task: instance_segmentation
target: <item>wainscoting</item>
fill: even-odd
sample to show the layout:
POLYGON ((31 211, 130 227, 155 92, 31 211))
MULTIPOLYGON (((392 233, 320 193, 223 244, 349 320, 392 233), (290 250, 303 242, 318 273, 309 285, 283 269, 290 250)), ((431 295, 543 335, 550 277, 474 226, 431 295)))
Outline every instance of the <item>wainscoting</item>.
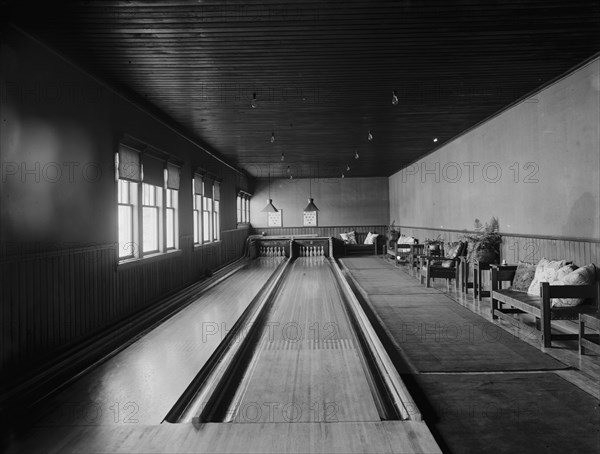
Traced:
MULTIPOLYGON (((600 266, 600 240, 594 240, 575 238, 534 236, 501 233, 503 240, 501 247, 501 258, 510 263, 518 263, 519 260, 534 263, 542 258, 553 259, 567 259, 580 266, 592 263, 600 266)), ((457 241, 467 232, 455 230, 431 229, 416 227, 400 226, 401 233, 417 238, 421 243, 427 238, 435 238, 439 236, 445 241, 457 241)))
POLYGON ((116 245, 108 244, 52 251, 5 254, 0 263, 0 290, 3 298, 0 307, 0 374, 4 382, 55 357, 93 336, 101 333, 128 316, 144 311, 167 296, 205 277, 208 271, 219 268, 241 257, 250 228, 224 231, 220 242, 194 248, 192 236, 180 236, 180 251, 117 267, 116 245))

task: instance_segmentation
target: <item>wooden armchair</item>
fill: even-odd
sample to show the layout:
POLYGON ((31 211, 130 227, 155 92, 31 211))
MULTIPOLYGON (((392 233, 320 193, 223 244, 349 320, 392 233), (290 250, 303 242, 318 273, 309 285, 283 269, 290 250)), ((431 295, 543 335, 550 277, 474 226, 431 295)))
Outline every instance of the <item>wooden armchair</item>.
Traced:
POLYGON ((454 278, 456 291, 459 287, 460 263, 460 258, 466 254, 467 250, 467 242, 448 243, 446 247, 446 256, 420 256, 420 282, 431 288, 431 279, 438 278, 443 278, 447 280, 447 288, 450 292, 450 280, 454 278))

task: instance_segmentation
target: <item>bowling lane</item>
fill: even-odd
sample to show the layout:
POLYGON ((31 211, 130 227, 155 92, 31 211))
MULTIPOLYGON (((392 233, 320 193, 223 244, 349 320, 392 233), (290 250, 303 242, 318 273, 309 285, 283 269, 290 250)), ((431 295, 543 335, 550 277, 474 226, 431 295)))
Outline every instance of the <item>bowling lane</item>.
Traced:
POLYGON ((280 257, 267 257, 254 260, 230 277, 200 295, 198 299, 107 361, 84 375, 50 400, 38 425, 68 426, 89 425, 160 424, 168 412, 254 297, 260 290, 284 258, 280 257))
POLYGON ((353 332, 329 261, 323 257, 300 257, 294 263, 271 308, 257 350, 228 413, 234 422, 294 422, 381 421, 363 368, 358 341, 353 332))

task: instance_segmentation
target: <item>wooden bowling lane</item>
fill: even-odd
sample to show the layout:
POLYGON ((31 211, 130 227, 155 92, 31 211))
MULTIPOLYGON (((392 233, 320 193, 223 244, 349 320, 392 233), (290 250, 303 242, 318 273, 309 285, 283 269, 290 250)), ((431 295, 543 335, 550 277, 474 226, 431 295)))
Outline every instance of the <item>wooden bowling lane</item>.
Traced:
POLYGON ((269 257, 254 260, 226 280, 204 292, 191 304, 144 335, 110 359, 87 373, 45 403, 37 425, 54 427, 66 430, 81 425, 91 426, 141 424, 160 424, 168 412, 211 355, 244 310, 285 258, 281 257, 269 257))
POLYGON ((342 297, 328 259, 321 257, 300 257, 295 261, 270 310, 259 346, 228 412, 230 421, 246 423, 365 421, 381 421, 364 368, 358 343, 343 305, 342 297))

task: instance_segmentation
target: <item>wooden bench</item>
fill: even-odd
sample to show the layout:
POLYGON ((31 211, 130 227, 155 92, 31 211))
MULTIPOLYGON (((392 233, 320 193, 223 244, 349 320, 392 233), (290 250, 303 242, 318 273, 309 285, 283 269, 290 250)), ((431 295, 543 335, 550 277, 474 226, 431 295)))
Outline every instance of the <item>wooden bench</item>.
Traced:
POLYGON ((579 314, 579 354, 584 356, 586 348, 596 353, 600 354, 600 344, 591 341, 593 339, 597 341, 600 339, 600 334, 590 335, 585 335, 585 328, 587 327, 600 332, 600 314, 579 314))
POLYGON ((592 285, 568 286, 553 286, 546 282, 540 282, 541 296, 532 295, 524 292, 507 289, 502 289, 502 282, 513 281, 517 266, 491 265, 492 273, 492 285, 491 296, 492 300, 491 313, 493 319, 501 318, 507 320, 514 320, 509 314, 527 313, 536 317, 536 325, 541 331, 541 341, 543 347, 551 347, 551 339, 572 340, 578 339, 578 334, 551 334, 551 320, 578 320, 580 314, 594 313, 598 311, 598 304, 600 300, 600 284, 596 275, 596 282, 592 285), (571 307, 551 307, 552 298, 580 298, 591 299, 593 302, 571 307), (511 308, 503 308, 502 304, 508 304, 511 308))

